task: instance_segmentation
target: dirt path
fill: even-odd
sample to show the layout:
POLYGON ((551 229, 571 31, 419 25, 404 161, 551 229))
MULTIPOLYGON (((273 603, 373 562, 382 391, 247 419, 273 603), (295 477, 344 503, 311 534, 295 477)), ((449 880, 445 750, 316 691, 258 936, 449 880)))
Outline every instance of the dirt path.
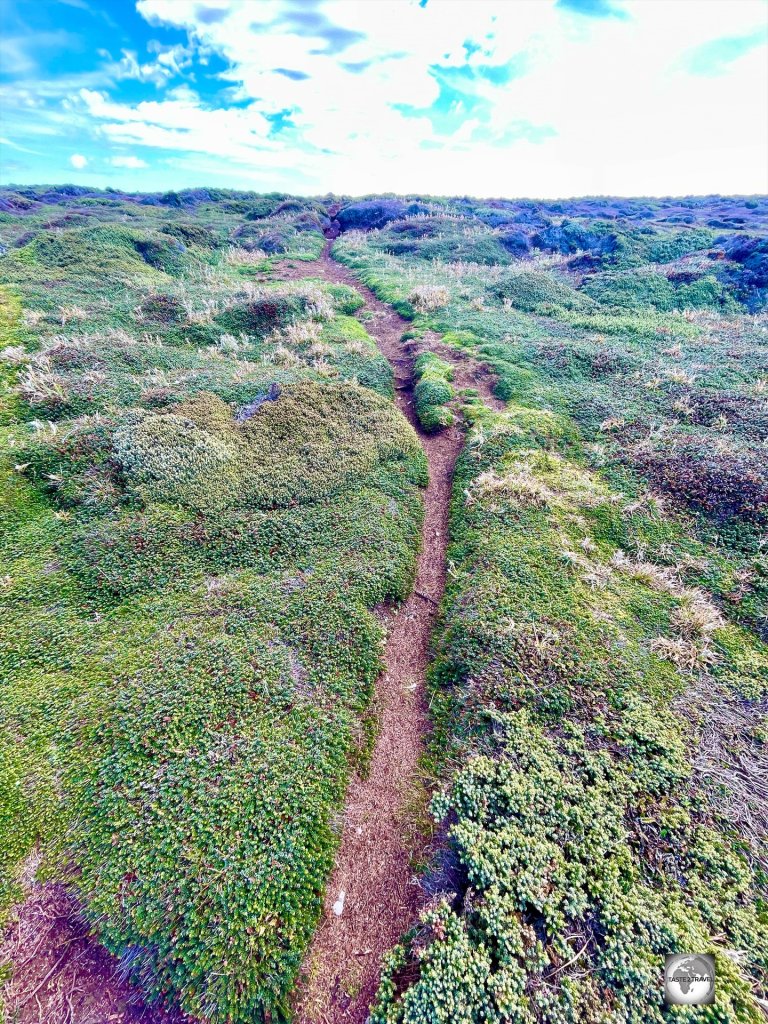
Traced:
MULTIPOLYGON (((417 915, 422 895, 413 875, 411 859, 418 851, 420 837, 408 834, 407 815, 419 774, 418 763, 428 722, 424 707, 424 683, 433 620, 444 589, 448 507, 454 463, 462 444, 462 432, 453 428, 433 437, 421 436, 429 464, 429 482, 426 492, 422 550, 419 558, 414 592, 398 609, 386 615, 385 671, 376 685, 381 725, 367 779, 354 778, 348 789, 341 842, 333 872, 327 888, 325 914, 309 952, 297 1016, 298 1024, 350 1024, 364 1021, 377 986, 382 955, 395 944, 417 915), (331 909, 343 890, 345 897, 343 913, 338 917, 331 909)), ((375 317, 364 324, 395 371, 397 405, 410 422, 418 428, 413 405, 410 358, 399 340, 408 323, 364 288, 351 273, 325 255, 318 268, 327 279, 353 285, 364 297, 375 317)))
MULTIPOLYGON (((411 870, 413 858, 424 852, 427 841, 417 822, 424 819, 425 799, 418 766, 428 722, 424 704, 424 682, 433 622, 444 587, 448 508, 454 463, 463 443, 463 433, 455 426, 433 437, 420 432, 413 407, 412 364, 418 351, 429 347, 454 362, 456 387, 478 387, 487 403, 499 406, 490 396, 490 378, 485 369, 440 343, 436 336, 403 345, 400 339, 408 324, 331 257, 327 245, 320 261, 279 269, 274 278, 293 279, 318 276, 355 287, 374 316, 364 324, 395 371, 397 406, 418 431, 429 463, 422 545, 414 592, 400 608, 381 613, 386 626, 385 671, 376 684, 380 729, 367 779, 354 778, 348 789, 339 854, 327 890, 325 912, 306 959, 297 1002, 297 1024, 363 1024, 379 981, 381 959, 415 920, 425 898, 411 870), (342 890, 345 894, 342 915, 332 912, 342 890)), ((71 893, 62 885, 34 883, 34 866, 31 862, 26 896, 0 943, 0 962, 15 962, 17 970, 3 988, 7 1008, 20 1024, 180 1024, 189 1018, 146 1006, 137 990, 118 978, 115 959, 94 941, 71 893)))
MULTIPOLYGON (((377 684, 380 729, 367 778, 355 777, 348 788, 341 841, 334 869, 326 890, 325 912, 305 962, 297 1006, 297 1024, 363 1024, 378 985, 382 957, 415 921, 425 896, 413 875, 412 858, 423 852, 426 842, 417 825, 419 809, 424 816, 424 790, 420 783, 419 762, 428 725, 424 687, 433 622, 445 586, 448 513, 454 464, 463 443, 463 432, 454 427, 430 437, 420 430, 413 406, 412 366, 418 345, 404 346, 400 339, 409 323, 374 296, 351 272, 330 257, 327 245, 320 262, 308 265, 301 276, 321 275, 326 279, 355 286, 374 316, 364 324, 395 371, 397 405, 419 433, 429 464, 429 481, 425 494, 425 518, 414 592, 399 608, 386 614, 385 670, 377 684), (336 911, 343 891, 344 897, 341 915, 336 911)), ((476 380, 467 379, 458 386, 478 385, 476 380)))
MULTIPOLYGON (((183 1015, 152 1007, 145 1003, 137 989, 119 977, 116 960, 94 939, 71 890, 59 883, 35 883, 30 879, 26 888, 26 899, 17 909, 0 944, 0 963, 14 964, 14 973, 0 991, 0 1020, 7 1010, 7 1021, 16 1024, 183 1024, 187 1019, 183 1015)), ((37 868, 37 857, 30 857, 30 873, 37 868)))

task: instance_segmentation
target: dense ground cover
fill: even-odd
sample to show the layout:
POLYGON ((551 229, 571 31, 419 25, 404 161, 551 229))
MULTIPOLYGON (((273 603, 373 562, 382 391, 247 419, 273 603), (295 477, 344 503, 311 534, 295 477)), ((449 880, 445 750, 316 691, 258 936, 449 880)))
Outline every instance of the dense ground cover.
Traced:
POLYGON ((422 924, 391 954, 373 1016, 376 1024, 659 1022, 691 1013, 663 1007, 659 982, 666 951, 714 952, 718 965, 718 1002, 696 1019, 756 1024, 765 993, 768 869, 764 775, 768 670, 768 459, 768 198, 598 199, 546 202, 423 197, 313 200, 199 189, 145 197, 68 187, 0 192, 0 461, 2 701, 0 851, 2 909, 19 897, 19 871, 33 847, 45 850, 44 874, 67 869, 104 941, 148 992, 170 995, 207 1021, 279 1020, 315 922, 337 839, 336 816, 351 766, 364 768, 375 728, 370 703, 383 645, 373 606, 411 590, 426 468, 416 436, 394 410, 392 372, 355 315, 362 301, 353 289, 311 276, 280 285, 263 280, 284 259, 295 278, 339 230, 333 253, 413 323, 403 340, 416 342, 414 408, 426 432, 459 424, 468 436, 454 482, 446 598, 437 630, 429 696, 434 728, 428 766, 440 791, 433 808, 450 839, 423 881, 432 898, 422 924), (493 370, 501 412, 456 383, 445 345, 493 370))
MULTIPOLYGON (((17 871, 34 846, 42 845, 51 872, 66 858, 100 937, 147 992, 175 996, 185 1009, 213 1020, 279 1019, 317 917, 337 838, 334 819, 351 765, 364 763, 373 735, 369 705, 381 658, 382 630, 370 609, 410 591, 421 520, 425 462, 415 434, 392 405, 392 372, 359 322, 350 315, 362 302, 351 289, 310 283, 256 287, 250 277, 270 259, 242 246, 243 213, 208 204, 190 217, 173 208, 100 204, 51 226, 51 208, 31 214, 3 262, 2 595, 2 805, 0 824, 3 910, 18 896, 17 871)), ((314 230, 308 250, 317 253, 323 237, 314 230)))
MULTIPOLYGON (((497 394, 509 403, 500 414, 469 400, 464 411, 471 428, 454 484, 448 588, 432 672, 433 766, 442 788, 433 810, 452 836, 448 860, 427 883, 436 894, 421 926, 392 954, 373 1019, 379 1022, 563 1021, 660 1021, 682 1013, 663 1006, 659 981, 664 952, 697 948, 715 953, 718 964, 718 1004, 696 1019, 757 1022, 766 983, 766 816, 761 784, 767 703, 765 378, 768 367, 764 288, 745 295, 712 232, 667 226, 657 210, 652 226, 593 224, 581 217, 528 234, 515 257, 487 258, 506 229, 484 227, 482 210, 434 214, 395 221, 379 231, 343 235, 335 253, 413 321, 411 337, 440 333, 443 341, 487 363, 497 374, 497 394), (451 259, 455 238, 464 253, 473 245, 476 255, 451 259)), ((765 226, 755 219, 759 246, 765 226)))
POLYGON ((718 956, 718 1004, 707 1020, 757 1022, 761 1016, 749 990, 765 984, 765 855, 758 773, 765 742, 764 722, 768 651, 752 634, 730 622, 702 589, 685 584, 685 575, 653 560, 653 542, 666 528, 655 510, 644 508, 586 468, 570 425, 546 410, 518 406, 499 414, 478 413, 455 483, 449 562, 453 568, 432 676, 432 705, 437 727, 434 757, 451 784, 435 805, 435 815, 448 821, 461 884, 456 897, 437 897, 409 944, 394 953, 375 1021, 662 1021, 658 969, 669 950, 706 949, 718 956), (732 753, 752 778, 751 807, 735 807, 727 768, 709 750, 696 757, 697 737, 713 721, 726 730, 732 753), (416 980, 402 994, 399 978, 410 961, 418 965, 416 980), (746 722, 736 716, 751 707, 746 722))
MULTIPOLYGON (((683 513, 679 542, 686 546, 693 534, 709 547, 716 546, 700 581, 727 599, 738 617, 768 636, 766 576, 763 539, 768 505, 767 435, 768 319, 737 300, 738 289, 725 283, 734 269, 724 252, 736 244, 703 231, 697 244, 710 246, 694 255, 708 273, 693 268, 685 273, 699 281, 716 267, 724 298, 694 308, 681 296, 678 309, 658 309, 637 295, 630 306, 613 295, 597 297, 597 283, 622 256, 581 250, 569 255, 544 249, 494 265, 449 259, 453 237, 497 240, 504 228, 489 229, 476 217, 411 217, 412 230, 442 235, 441 257, 417 249, 397 255, 401 221, 370 234, 348 233, 337 244, 338 257, 359 270, 364 280, 414 320, 414 334, 437 330, 447 341, 487 363, 498 374, 497 395, 506 400, 535 400, 576 420, 591 464, 634 490, 649 482, 659 497, 669 496, 683 513), (434 308, 426 309, 418 297, 431 287, 445 293, 434 308)), ((675 255, 691 246, 690 229, 645 223, 641 230, 624 224, 606 236, 646 246, 646 258, 672 255, 656 272, 666 281, 693 257, 675 255)), ((768 287, 768 257, 762 256, 760 286, 751 297, 749 306, 764 306, 768 287)), ((764 233, 741 239, 742 249, 768 248, 764 233)), ((635 286, 649 267, 624 272, 635 286)), ((678 546, 667 552, 672 565, 682 556, 678 546)), ((757 231, 765 232, 764 220, 756 217, 757 231)), ((539 231, 525 240, 544 242, 539 231)))

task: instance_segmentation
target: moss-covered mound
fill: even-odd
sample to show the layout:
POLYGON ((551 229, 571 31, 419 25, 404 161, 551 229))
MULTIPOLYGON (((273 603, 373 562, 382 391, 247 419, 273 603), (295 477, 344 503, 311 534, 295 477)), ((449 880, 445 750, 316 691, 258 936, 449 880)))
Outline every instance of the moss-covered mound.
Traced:
POLYGON ((506 300, 514 307, 526 312, 545 312, 552 307, 558 307, 566 309, 582 309, 592 304, 565 282, 550 273, 539 270, 516 267, 499 278, 492 286, 494 293, 501 298, 506 300))
POLYGON ((374 721, 370 703, 381 662, 383 629, 373 609, 407 596, 418 551, 427 465, 413 430, 392 406, 392 372, 361 324, 349 315, 361 304, 352 288, 299 284, 258 286, 247 280, 251 265, 238 249, 232 259, 204 233, 224 240, 243 216, 196 197, 200 231, 188 231, 192 196, 133 207, 115 200, 79 216, 99 223, 54 234, 38 229, 3 261, 0 272, 15 288, 0 307, 0 915, 20 896, 20 866, 33 848, 43 851, 47 871, 73 865, 85 912, 105 945, 150 998, 156 996, 216 1024, 288 1018, 288 999, 319 913, 338 835, 334 826, 350 772, 368 759, 374 721))
POLYGON ((454 418, 447 404, 453 398, 453 389, 450 383, 453 377, 451 364, 430 352, 423 352, 417 358, 414 365, 414 374, 416 381, 414 392, 416 413, 424 430, 431 433, 444 428, 452 423, 454 418))
POLYGON ((216 397, 203 394, 168 413, 146 414, 115 432, 114 453, 124 473, 130 490, 142 499, 210 511, 228 508, 273 508, 314 501, 353 483, 393 457, 416 457, 418 443, 390 402, 359 386, 307 382, 285 386, 276 400, 268 401, 242 423, 237 422, 230 407, 216 397))

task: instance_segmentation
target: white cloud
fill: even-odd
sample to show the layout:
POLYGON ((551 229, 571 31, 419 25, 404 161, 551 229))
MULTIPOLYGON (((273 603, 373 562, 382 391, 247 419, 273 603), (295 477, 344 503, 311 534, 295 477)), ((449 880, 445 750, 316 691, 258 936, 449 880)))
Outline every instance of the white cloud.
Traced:
POLYGON ((72 167, 79 170, 83 169, 88 165, 88 160, 83 154, 74 154, 70 156, 69 161, 72 167))
POLYGON ((197 95, 187 88, 174 90, 171 98, 161 101, 145 101, 132 106, 111 101, 104 93, 85 89, 80 91, 80 98, 88 112, 101 122, 101 132, 115 143, 133 146, 137 145, 190 153, 216 154, 231 161, 252 165, 256 158, 263 164, 269 162, 271 155, 280 151, 285 147, 269 139, 271 124, 252 104, 245 108, 211 109, 204 108, 197 95))
POLYGON ((16 143, 10 139, 5 137, 0 137, 0 145, 13 149, 17 151, 32 155, 42 156, 43 154, 39 150, 35 150, 16 143))
POLYGON ((183 74, 191 65, 194 48, 181 45, 165 47, 151 39, 148 44, 148 49, 156 55, 156 60, 141 63, 135 51, 122 49, 119 63, 106 65, 117 78, 135 79, 141 82, 150 82, 157 86, 164 86, 175 76, 183 74))
POLYGON ((111 166, 128 169, 140 169, 148 166, 146 162, 142 159, 132 155, 111 157, 110 162, 111 166))
POLYGON ((768 64, 763 47, 742 55, 715 78, 690 74, 683 56, 725 35, 738 36, 759 29, 767 10, 763 0, 714 0, 669 4, 617 0, 627 18, 589 18, 542 0, 475 0, 470 6, 447 0, 380 2, 333 0, 311 5, 284 0, 207 0, 137 0, 137 10, 148 22, 187 30, 190 45, 156 49, 156 61, 143 65, 127 50, 121 63, 125 74, 159 84, 189 70, 194 50, 205 59, 214 52, 230 65, 218 78, 232 86, 230 102, 206 103, 186 84, 158 99, 131 104, 114 102, 104 91, 80 89, 81 109, 111 142, 172 150, 179 166, 200 167, 212 153, 231 172, 234 184, 253 185, 253 176, 277 189, 301 182, 303 190, 364 192, 379 190, 549 196, 590 193, 647 194, 768 190, 768 64), (290 124, 280 133, 272 128, 275 117, 290 124))

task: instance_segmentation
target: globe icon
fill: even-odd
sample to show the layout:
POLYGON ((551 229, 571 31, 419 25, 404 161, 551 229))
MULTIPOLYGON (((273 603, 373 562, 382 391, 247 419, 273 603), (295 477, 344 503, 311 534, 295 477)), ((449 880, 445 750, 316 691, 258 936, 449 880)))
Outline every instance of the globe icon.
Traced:
POLYGON ((702 955, 674 955, 668 957, 665 969, 665 992, 668 1003, 675 1005, 706 1005, 714 1001, 714 985, 715 979, 713 958, 702 955))

